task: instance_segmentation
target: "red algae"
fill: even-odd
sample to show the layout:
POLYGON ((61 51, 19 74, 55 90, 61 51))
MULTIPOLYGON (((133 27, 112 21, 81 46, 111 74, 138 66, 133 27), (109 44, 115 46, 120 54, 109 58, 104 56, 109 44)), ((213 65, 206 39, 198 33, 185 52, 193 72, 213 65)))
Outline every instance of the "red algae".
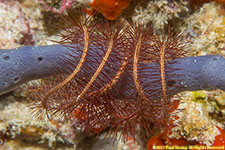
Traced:
POLYGON ((111 20, 115 20, 120 14, 123 10, 129 6, 131 0, 91 0, 93 1, 89 1, 90 6, 96 10, 104 15, 107 19, 111 20))

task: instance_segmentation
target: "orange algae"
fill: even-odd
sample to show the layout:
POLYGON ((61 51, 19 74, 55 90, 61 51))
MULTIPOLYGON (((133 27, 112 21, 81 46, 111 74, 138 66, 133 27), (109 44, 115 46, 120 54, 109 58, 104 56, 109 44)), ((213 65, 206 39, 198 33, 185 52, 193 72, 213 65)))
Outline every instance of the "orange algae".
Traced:
POLYGON ((120 14, 123 10, 129 6, 131 0, 91 0, 93 1, 89 1, 90 6, 94 9, 103 14, 107 19, 111 20, 115 20, 120 14))
POLYGON ((152 137, 148 140, 147 146, 147 150, 154 150, 154 147, 157 146, 161 146, 162 150, 164 145, 165 147, 165 144, 163 138, 162 139, 163 134, 158 134, 160 135, 156 135, 152 137))
POLYGON ((215 140, 213 144, 211 145, 214 146, 225 146, 225 132, 222 128, 218 127, 217 127, 220 132, 220 134, 215 137, 215 140))
MULTIPOLYGON (((165 146, 191 146, 189 145, 196 146, 207 146, 206 144, 200 143, 196 141, 188 141, 187 139, 183 138, 176 139, 168 137, 168 133, 170 133, 173 127, 174 126, 170 123, 172 126, 172 127, 170 126, 162 133, 159 134, 152 137, 148 140, 147 149, 148 150, 154 150, 154 147, 161 146, 160 149, 165 149, 165 146)), ((222 128, 218 127, 217 127, 220 132, 220 134, 216 136, 214 142, 209 147, 211 146, 210 150, 214 150, 214 146, 215 147, 218 149, 224 149, 225 143, 225 132, 222 128)), ((175 118, 179 118, 177 115, 175 118)), ((200 149, 202 148, 200 147, 199 147, 200 149)))
MULTIPOLYGON (((210 150, 214 150, 214 146, 215 147, 218 149, 224 149, 225 143, 225 130, 217 126, 216 126, 218 129, 220 133, 220 134, 215 137, 215 139, 211 145, 207 145, 198 141, 188 141, 185 137, 177 138, 179 139, 169 137, 169 136, 172 132, 173 128, 177 125, 174 124, 175 121, 180 119, 181 118, 177 115, 174 115, 170 120, 167 126, 164 131, 158 134, 153 136, 148 139, 147 148, 147 150, 154 150, 154 148, 158 149, 162 149, 162 150, 166 149, 166 146, 182 146, 186 147, 191 146, 195 146, 199 148, 201 150, 201 146, 211 146, 210 150)), ((179 103, 178 101, 174 101, 172 106, 170 110, 171 112, 175 111, 178 107, 179 103)))
POLYGON ((225 3, 225 0, 215 0, 219 3, 225 3))

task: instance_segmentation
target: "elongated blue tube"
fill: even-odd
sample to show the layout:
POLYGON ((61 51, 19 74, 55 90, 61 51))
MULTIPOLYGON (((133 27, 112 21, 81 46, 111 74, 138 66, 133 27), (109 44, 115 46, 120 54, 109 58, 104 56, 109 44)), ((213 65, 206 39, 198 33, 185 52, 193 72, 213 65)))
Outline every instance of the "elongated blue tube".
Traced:
MULTIPOLYGON (((73 52, 65 46, 61 45, 52 45, 48 46, 38 46, 40 47, 28 46, 20 47, 15 49, 7 50, 0 50, 0 95, 10 91, 14 89, 20 85, 28 81, 45 77, 61 73, 56 70, 66 70, 62 64, 64 63, 62 57, 65 54, 71 54, 71 60, 74 64, 75 67, 79 61, 81 55, 81 51, 73 52)), ((220 89, 225 91, 225 60, 222 56, 216 55, 208 55, 204 56, 188 57, 172 60, 166 67, 174 69, 173 74, 179 74, 176 76, 172 76, 166 79, 170 84, 177 85, 171 87, 172 95, 182 91, 210 90, 220 89)), ((151 78, 151 74, 156 72, 150 68, 156 64, 152 63, 145 63, 142 71, 145 75, 144 74, 145 79, 142 80, 147 83, 151 83, 154 79, 151 78)), ((93 52, 92 57, 98 59, 99 55, 93 52)), ((76 45, 73 45, 74 49, 76 49, 76 45)), ((169 84, 167 88, 170 88, 169 84)), ((78 45, 77 49, 79 49, 78 45)))
MULTIPOLYGON (((189 91, 206 90, 210 91, 211 90, 221 89, 221 90, 225 91, 225 58, 219 55, 207 55, 203 56, 198 56, 181 58, 173 60, 166 64, 166 72, 168 72, 166 80, 167 88, 169 92, 168 94, 171 96, 183 91, 189 91), (169 73, 173 75, 168 75, 169 73)), ((145 91, 153 91, 155 87, 151 87, 151 86, 155 79, 147 78, 150 77, 157 72, 153 69, 155 65, 159 65, 154 63, 148 63, 150 64, 145 64, 145 65, 142 70, 142 76, 144 76, 144 79, 142 79, 143 84, 144 83, 143 87, 148 90, 145 91)), ((153 93, 146 93, 150 95, 153 93)), ((154 94, 157 95, 161 93, 159 93, 154 94)), ((158 72, 158 73, 160 77, 159 70, 158 72)))
MULTIPOLYGON (((55 67, 62 67, 62 65, 58 65, 58 62, 61 61, 59 58, 60 55, 68 50, 65 46, 57 45, 52 45, 50 46, 41 46, 37 47, 33 46, 25 46, 9 50, 0 50, 0 95, 10 91, 14 89, 20 85, 27 82, 28 81, 41 78, 46 77, 50 75, 58 74, 58 73, 55 67)), ((58 68, 61 70, 64 68, 58 68)))
POLYGON ((180 78, 178 83, 181 88, 176 90, 177 92, 186 91, 207 90, 211 90, 220 89, 224 91, 225 91, 225 58, 219 55, 204 55, 206 56, 186 57, 188 58, 179 59, 175 60, 178 62, 173 65, 173 68, 181 68, 181 70, 178 70, 179 74, 184 74, 178 78, 180 78))

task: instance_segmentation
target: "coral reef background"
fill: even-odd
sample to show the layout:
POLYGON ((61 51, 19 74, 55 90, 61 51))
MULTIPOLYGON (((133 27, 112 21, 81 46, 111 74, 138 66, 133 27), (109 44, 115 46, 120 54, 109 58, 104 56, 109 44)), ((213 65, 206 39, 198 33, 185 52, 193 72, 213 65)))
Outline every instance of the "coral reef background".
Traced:
MULTIPOLYGON (((10 150, 21 149, 45 150, 50 149, 82 149, 100 150, 107 149, 113 150, 120 149, 145 149, 146 140, 142 144, 140 140, 135 142, 129 141, 125 143, 120 140, 114 143, 111 137, 104 138, 104 133, 97 138, 89 134, 85 134, 74 128, 75 125, 70 122, 64 122, 60 120, 56 122, 50 121, 45 118, 41 121, 34 117, 29 109, 31 101, 26 96, 26 86, 24 85, 15 91, 1 96, 0 101, 0 150, 5 149, 10 150)), ((132 0, 129 6, 122 13, 119 17, 138 24, 146 24, 151 23, 153 27, 156 31, 160 29, 169 27, 178 32, 183 32, 193 44, 189 45, 196 55, 215 54, 225 55, 225 9, 223 5, 213 1, 200 5, 194 6, 187 0, 132 0)), ((5 49, 14 48, 23 45, 50 45, 55 43, 52 40, 59 38, 54 34, 58 31, 51 25, 57 24, 60 14, 47 9, 41 3, 34 0, 14 0, 0 1, 0 48, 5 49)), ((209 145, 214 143, 215 139, 220 133, 217 127, 224 128, 225 118, 225 93, 221 91, 214 91, 210 92, 204 91, 188 92, 181 93, 182 101, 178 108, 184 110, 177 113, 173 112, 181 118, 176 121, 175 125, 170 135, 171 138, 180 138, 185 136, 188 141, 195 140, 200 143, 209 145)), ((70 7, 88 7, 87 1, 79 0, 70 7)), ((47 4, 52 7, 60 8, 60 1, 49 0, 47 4)), ((104 17, 99 14, 99 18, 104 17)))

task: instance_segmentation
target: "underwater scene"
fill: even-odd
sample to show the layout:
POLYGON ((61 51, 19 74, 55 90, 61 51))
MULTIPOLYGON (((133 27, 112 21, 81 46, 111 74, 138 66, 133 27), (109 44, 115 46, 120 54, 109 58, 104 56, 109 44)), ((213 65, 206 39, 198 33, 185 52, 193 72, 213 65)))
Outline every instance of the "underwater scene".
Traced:
POLYGON ((219 0, 0 0, 0 150, 168 150, 225 150, 225 0, 219 0))

